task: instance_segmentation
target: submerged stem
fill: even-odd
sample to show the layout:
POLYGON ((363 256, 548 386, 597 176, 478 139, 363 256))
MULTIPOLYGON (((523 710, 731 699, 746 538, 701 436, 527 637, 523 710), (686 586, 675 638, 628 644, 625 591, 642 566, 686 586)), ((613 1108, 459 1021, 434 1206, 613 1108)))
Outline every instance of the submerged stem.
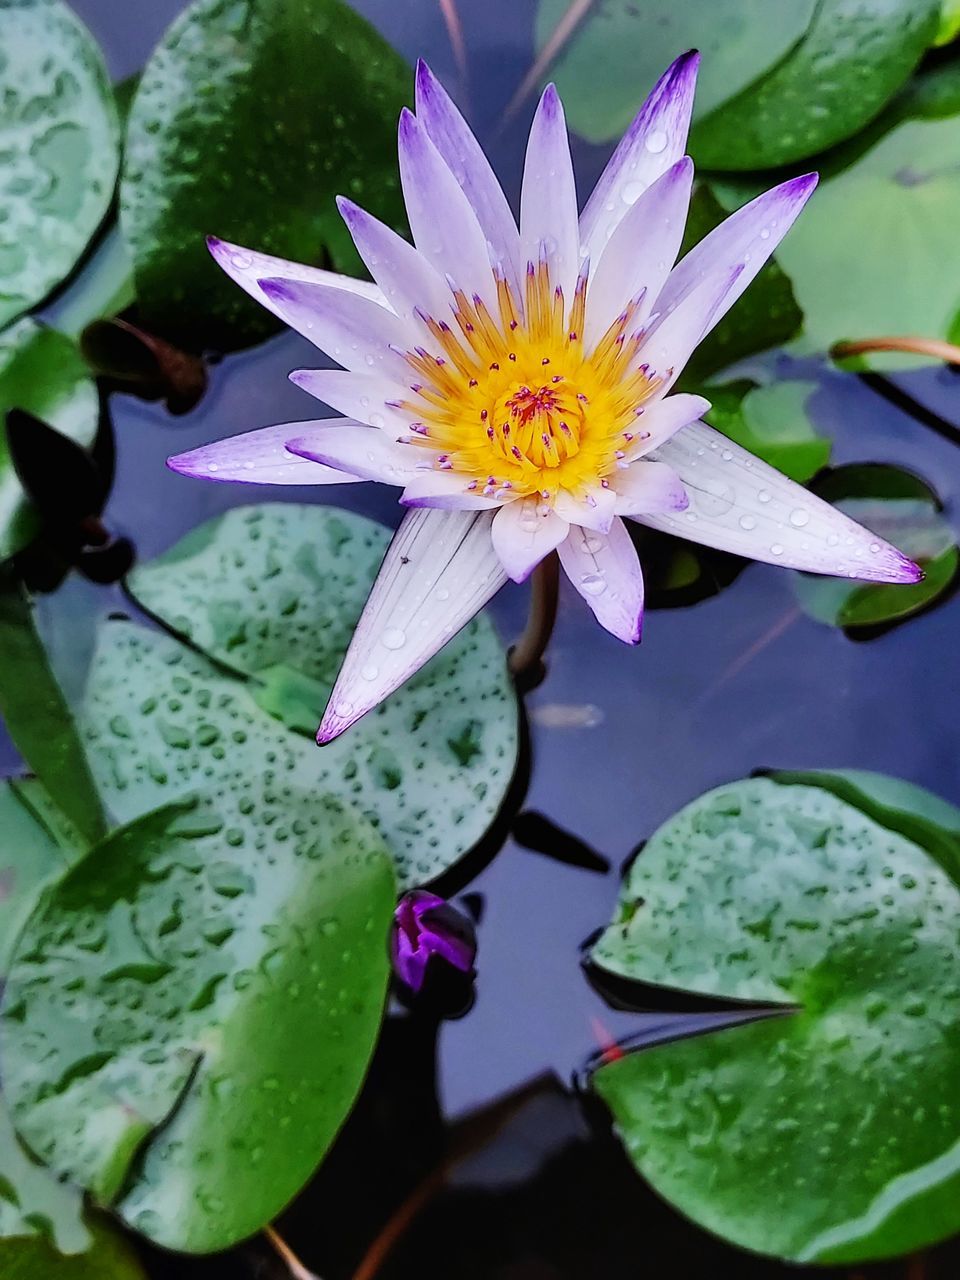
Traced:
POLYGON ((300 1261, 276 1230, 268 1224, 264 1229, 265 1236, 286 1266, 293 1280, 320 1280, 314 1273, 309 1271, 300 1261))
POLYGON ((552 552, 537 565, 531 577, 531 595, 528 619, 525 631, 510 651, 508 659, 509 670, 515 681, 523 687, 533 687, 542 675, 542 658, 551 637, 556 619, 559 588, 559 562, 556 552, 552 552))
POLYGON ((843 359, 873 352, 901 352, 926 356, 956 366, 960 366, 960 346, 945 340, 915 336, 885 336, 869 339, 837 342, 830 350, 830 355, 835 359, 843 359))

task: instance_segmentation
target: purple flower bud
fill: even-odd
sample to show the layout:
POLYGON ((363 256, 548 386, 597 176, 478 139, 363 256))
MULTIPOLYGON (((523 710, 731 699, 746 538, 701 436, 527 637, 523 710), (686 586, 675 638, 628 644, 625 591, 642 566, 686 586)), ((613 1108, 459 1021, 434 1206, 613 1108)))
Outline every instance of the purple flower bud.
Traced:
POLYGON ((394 971, 403 983, 414 992, 419 992, 423 986, 430 961, 435 955, 465 974, 471 972, 476 954, 476 942, 472 922, 443 899, 425 890, 413 890, 402 897, 395 910, 391 948, 394 971))

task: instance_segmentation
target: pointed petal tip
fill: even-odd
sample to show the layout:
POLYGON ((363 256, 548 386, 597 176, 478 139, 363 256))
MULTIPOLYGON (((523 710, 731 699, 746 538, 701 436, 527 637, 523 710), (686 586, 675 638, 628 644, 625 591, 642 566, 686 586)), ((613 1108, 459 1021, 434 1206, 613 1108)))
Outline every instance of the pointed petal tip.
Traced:
POLYGON ((317 745, 321 747, 328 745, 339 737, 359 719, 363 712, 346 714, 343 709, 337 709, 331 703, 325 711, 316 734, 317 745))
POLYGON ((294 282, 278 277, 266 277, 257 280, 259 287, 269 299, 277 301, 291 301, 295 299, 296 293, 294 282))
POLYGON ((423 58, 419 57, 416 64, 415 73, 415 85, 418 96, 418 106, 420 98, 434 93, 442 87, 428 64, 423 58))
POLYGON ((215 257, 217 253, 225 243, 220 237, 210 234, 205 237, 205 242, 208 249, 215 257))

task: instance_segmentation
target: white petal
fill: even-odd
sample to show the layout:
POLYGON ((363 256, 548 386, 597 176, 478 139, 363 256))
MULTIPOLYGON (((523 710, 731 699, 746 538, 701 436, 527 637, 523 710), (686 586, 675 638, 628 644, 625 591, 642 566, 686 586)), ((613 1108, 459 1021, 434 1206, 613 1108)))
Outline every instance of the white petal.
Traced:
POLYGON ((694 164, 685 156, 657 179, 627 211, 597 263, 591 263, 585 331, 587 347, 594 345, 630 301, 644 290, 644 300, 638 318, 641 322, 652 310, 679 252, 689 206, 694 164))
POLYGON ((343 290, 379 304, 389 310, 389 304, 379 287, 373 283, 262 253, 210 236, 207 240, 208 247, 215 260, 228 276, 258 302, 277 315, 274 305, 260 287, 260 280, 267 278, 281 278, 305 281, 343 290))
POLYGON ((636 427, 632 441, 625 441, 623 448, 628 459, 645 455, 670 438, 678 430, 701 417, 710 407, 710 402, 701 396, 685 393, 677 393, 647 404, 636 418, 636 427))
POLYGON ((394 429, 397 435, 409 428, 409 420, 388 402, 399 396, 397 383, 376 374, 363 374, 341 369, 302 369, 293 371, 289 376, 293 383, 345 416, 373 426, 394 429))
POLYGON ((361 372, 375 371, 405 386, 412 372, 400 352, 407 349, 410 335, 407 326, 393 313, 367 300, 324 285, 278 278, 261 280, 261 286, 279 317, 344 367, 361 372))
POLYGON ((690 496, 690 507, 680 515, 643 515, 635 518, 651 527, 749 558, 817 573, 886 582, 916 582, 921 575, 917 567, 898 550, 701 422, 683 428, 655 454, 676 469, 690 496))
POLYGON ((410 112, 404 108, 399 125, 399 157, 401 181, 410 228, 417 248, 444 278, 450 277, 470 298, 477 293, 492 309, 496 300, 494 277, 486 240, 470 202, 424 129, 410 112))
POLYGON ((651 373, 663 379, 663 390, 668 390, 680 375, 691 355, 712 325, 717 312, 734 287, 742 266, 731 270, 722 269, 705 275, 694 287, 679 300, 674 309, 661 319, 651 318, 651 329, 639 348, 638 360, 649 365, 651 373))
POLYGON ((286 449, 286 441, 297 434, 301 436, 314 427, 327 427, 329 421, 297 422, 267 427, 216 441, 168 459, 167 466, 180 474, 218 481, 289 485, 352 483, 355 478, 340 471, 293 456, 286 449))
POLYGON ((340 419, 320 425, 312 425, 311 430, 289 437, 285 448, 292 454, 349 474, 361 480, 370 480, 393 485, 404 485, 415 472, 417 464, 424 461, 424 455, 412 446, 400 444, 389 439, 386 433, 375 428, 340 419))
POLYGON ((353 637, 320 725, 317 738, 321 744, 331 741, 403 683, 457 633, 505 583, 506 577, 491 544, 491 514, 416 510, 407 514, 389 547, 353 637))
POLYGON ((522 185, 520 212, 520 243, 524 265, 538 262, 545 247, 552 286, 561 288, 568 307, 572 302, 580 263, 577 196, 563 109, 555 87, 551 84, 544 90, 531 127, 526 153, 522 185))
POLYGON ((559 545, 567 535, 569 525, 551 510, 541 512, 537 498, 527 498, 503 505, 494 517, 492 529, 493 546, 505 571, 514 581, 523 582, 541 560, 559 545))
POLYGON ((615 150, 584 209, 580 222, 580 235, 583 251, 596 262, 610 237, 638 194, 646 189, 684 154, 700 55, 691 51, 680 56, 660 79, 615 150))
POLYGON ((490 247, 492 259, 500 264, 517 296, 523 281, 519 234, 516 223, 504 193, 481 147, 449 96, 422 60, 418 62, 416 78, 416 113, 431 140, 459 182, 473 208, 490 247))
POLYGON ((561 489, 557 494, 554 506, 557 515, 569 524, 575 524, 591 529, 607 533, 613 519, 616 496, 613 490, 596 485, 585 500, 576 500, 569 492, 561 489))
POLYGON ((586 531, 574 526, 558 549, 561 562, 568 577, 592 610, 602 626, 626 643, 637 644, 641 633, 644 595, 643 577, 636 551, 622 521, 617 517, 606 535, 586 531))
POLYGON ((487 495, 480 489, 470 490, 464 477, 453 472, 432 469, 418 472, 409 479, 400 500, 402 505, 412 507, 426 507, 450 510, 484 510, 495 509, 501 505, 502 499, 487 495))
POLYGON ((634 516, 644 513, 668 512, 685 510, 689 504, 689 498, 684 484, 677 472, 666 463, 640 459, 611 478, 611 482, 616 490, 615 509, 618 514, 634 516))

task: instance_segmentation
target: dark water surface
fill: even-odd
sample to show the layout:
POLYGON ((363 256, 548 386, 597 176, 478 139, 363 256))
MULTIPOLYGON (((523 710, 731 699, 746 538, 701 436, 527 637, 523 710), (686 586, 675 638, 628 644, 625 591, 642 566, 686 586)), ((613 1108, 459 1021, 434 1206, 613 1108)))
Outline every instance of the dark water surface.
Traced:
MULTIPOLYGON (((466 1017, 437 1026, 425 1017, 398 1017, 389 1023, 364 1100, 323 1172, 282 1223, 287 1238, 325 1280, 347 1278, 384 1224, 449 1150, 467 1151, 397 1221, 399 1243, 377 1277, 437 1276, 437 1280, 586 1280, 612 1276, 763 1277, 793 1271, 719 1245, 661 1204, 629 1168, 602 1117, 564 1091, 605 1034, 615 1039, 661 1026, 665 1015, 614 1012, 589 985, 580 967, 580 945, 612 915, 623 859, 668 816, 707 788, 764 767, 857 767, 895 774, 960 802, 959 597, 870 642, 856 643, 798 613, 788 572, 761 565, 749 567, 727 591, 695 607, 650 613, 642 647, 630 650, 602 632, 572 589, 564 592, 546 680, 527 700, 533 748, 524 812, 520 833, 539 853, 511 838, 468 888, 483 897, 476 1002, 466 1017), (563 845, 550 824, 577 837, 610 864, 607 872, 575 868, 546 855, 563 845), (502 1109, 464 1126, 464 1116, 493 1105, 502 1109)), ((318 362, 314 349, 293 334, 214 366, 209 391, 197 409, 181 419, 125 395, 112 398, 119 470, 106 521, 132 538, 144 559, 162 550, 200 521, 235 504, 265 500, 330 501, 395 524, 399 514, 392 491, 372 486, 278 491, 193 482, 165 471, 164 457, 213 438, 284 420, 316 416, 316 403, 286 381, 289 369, 318 362)), ((819 430, 835 439, 834 461, 894 461, 930 479, 954 516, 960 477, 959 449, 851 377, 803 365, 821 385, 811 405, 819 430)), ((494 138, 498 116, 530 62, 531 0, 461 0, 470 57, 472 117, 508 187, 517 187, 530 103, 514 129, 494 138)), ((71 0, 102 43, 117 78, 137 70, 182 3, 173 0, 71 0)), ((423 54, 456 91, 458 74, 435 0, 363 0, 356 4, 409 59, 423 54)), ((105 605, 125 606, 120 595, 73 581, 44 608, 59 666, 73 693, 83 681, 83 637, 105 605)), ((157 1278, 273 1276, 277 1264, 255 1250, 223 1260, 195 1262, 157 1256, 150 1262, 157 1278)), ((960 379, 927 371, 901 381, 952 421, 960 421, 960 379)), ((945 1277, 960 1274, 957 1253, 944 1248, 927 1258, 923 1272, 899 1264, 844 1274, 945 1277)), ((525 592, 509 587, 491 606, 505 641, 524 625, 525 592)), ((592 180, 603 156, 586 147, 577 157, 582 191, 592 180)))

